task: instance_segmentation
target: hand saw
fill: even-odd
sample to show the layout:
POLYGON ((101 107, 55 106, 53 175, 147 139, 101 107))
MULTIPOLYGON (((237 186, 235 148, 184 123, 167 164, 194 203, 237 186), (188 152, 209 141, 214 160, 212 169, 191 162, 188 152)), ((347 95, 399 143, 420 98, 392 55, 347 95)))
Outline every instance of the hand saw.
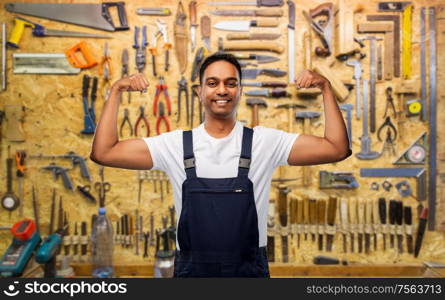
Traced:
POLYGON ((124 2, 104 2, 100 4, 77 4, 31 3, 5 3, 5 9, 10 12, 28 15, 82 26, 108 31, 129 30, 124 2), (116 6, 118 11, 120 26, 118 27, 114 25, 109 9, 109 8, 116 6))

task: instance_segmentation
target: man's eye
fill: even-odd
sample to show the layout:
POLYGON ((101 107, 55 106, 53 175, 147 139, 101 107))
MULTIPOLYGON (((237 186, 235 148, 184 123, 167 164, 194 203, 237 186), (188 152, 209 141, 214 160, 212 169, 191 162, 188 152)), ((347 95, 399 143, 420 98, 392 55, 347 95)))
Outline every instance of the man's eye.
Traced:
POLYGON ((206 84, 211 87, 212 87, 216 86, 216 82, 214 81, 210 81, 206 84))
POLYGON ((231 88, 233 88, 237 86, 238 85, 237 82, 233 81, 232 82, 228 82, 226 85, 231 88))

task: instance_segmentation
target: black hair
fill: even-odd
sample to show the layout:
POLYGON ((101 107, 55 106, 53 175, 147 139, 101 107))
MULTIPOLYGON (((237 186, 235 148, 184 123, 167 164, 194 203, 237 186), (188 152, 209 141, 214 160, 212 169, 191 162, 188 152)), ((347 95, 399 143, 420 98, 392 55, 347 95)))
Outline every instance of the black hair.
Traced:
POLYGON ((241 82, 242 76, 241 66, 235 56, 229 53, 223 52, 217 52, 205 58, 200 67, 199 75, 200 85, 202 84, 202 78, 207 67, 214 62, 223 60, 235 66, 238 72, 241 82))

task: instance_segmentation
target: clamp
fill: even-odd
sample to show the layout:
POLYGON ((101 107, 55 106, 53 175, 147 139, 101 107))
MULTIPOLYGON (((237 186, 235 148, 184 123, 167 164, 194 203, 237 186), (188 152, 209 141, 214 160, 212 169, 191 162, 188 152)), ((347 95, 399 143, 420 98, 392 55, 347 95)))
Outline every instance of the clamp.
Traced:
POLYGON ((156 131, 159 136, 160 134, 160 129, 161 123, 163 120, 166 126, 166 130, 167 132, 170 131, 170 124, 168 119, 165 115, 165 111, 164 104, 165 103, 161 102, 159 104, 159 115, 157 119, 156 126, 156 131))
POLYGON ((170 98, 168 93, 168 89, 167 85, 166 85, 163 77, 162 76, 159 78, 159 82, 156 86, 156 91, 154 100, 153 105, 153 113, 156 117, 157 113, 159 97, 161 93, 164 93, 165 99, 167 106, 168 115, 171 115, 171 109, 170 98))
POLYGON ((387 141, 391 142, 392 143, 396 140, 397 136, 397 131, 391 120, 390 116, 387 116, 384 123, 380 126, 377 132, 377 136, 379 141, 382 141, 381 137, 381 133, 384 128, 387 127, 388 127, 389 133, 387 131, 387 141))
POLYGON ((385 90, 386 96, 386 104, 384 117, 387 117, 389 108, 390 106, 393 113, 393 117, 396 118, 396 111, 393 98, 392 95, 392 91, 393 91, 392 87, 387 87, 386 92, 385 90))
POLYGON ((135 136, 138 136, 138 130, 140 122, 143 121, 147 131, 146 136, 148 137, 150 134, 150 128, 149 123, 145 116, 144 110, 144 106, 140 106, 140 113, 135 125, 135 131, 134 129, 135 136))
POLYGON ((180 119, 181 109, 180 110, 181 104, 181 97, 182 93, 185 93, 186 101, 186 115, 187 125, 191 124, 190 123, 189 110, 189 99, 188 86, 187 81, 183 75, 180 81, 178 81, 178 114, 177 123, 178 123, 180 119))
POLYGON ((125 125, 127 123, 130 129, 130 136, 134 135, 133 134, 133 127, 130 121, 129 116, 129 112, 128 108, 125 108, 124 111, 124 118, 120 126, 120 136, 123 137, 123 128, 125 125))
POLYGON ((146 30, 146 25, 145 25, 143 26, 142 27, 142 36, 141 45, 138 44, 138 40, 140 28, 137 26, 135 26, 134 41, 134 43, 133 48, 136 49, 136 66, 139 73, 142 73, 145 67, 146 63, 146 55, 145 51, 147 44, 148 46, 146 30))

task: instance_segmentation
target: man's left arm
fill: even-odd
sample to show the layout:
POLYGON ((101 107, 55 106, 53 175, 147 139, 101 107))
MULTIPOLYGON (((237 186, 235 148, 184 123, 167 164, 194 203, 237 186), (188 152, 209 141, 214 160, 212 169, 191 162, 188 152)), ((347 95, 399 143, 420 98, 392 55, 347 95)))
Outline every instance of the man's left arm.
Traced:
POLYGON ((288 160, 289 165, 310 165, 337 162, 343 160, 351 155, 352 151, 349 148, 349 144, 346 126, 341 112, 337 104, 333 90, 328 80, 319 74, 305 69, 296 80, 296 88, 304 88, 317 87, 322 90, 324 105, 325 127, 324 137, 320 137, 312 135, 302 134, 296 139, 292 147, 288 160))

